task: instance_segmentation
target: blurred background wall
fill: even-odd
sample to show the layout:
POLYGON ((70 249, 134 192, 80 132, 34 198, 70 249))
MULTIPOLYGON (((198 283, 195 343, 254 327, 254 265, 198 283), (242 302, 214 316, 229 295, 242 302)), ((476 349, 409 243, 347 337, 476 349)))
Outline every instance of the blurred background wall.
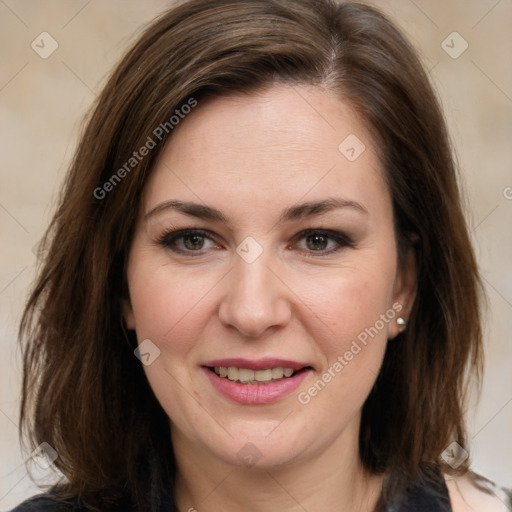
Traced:
MULTIPOLYGON (((49 220, 55 204, 55 198, 76 143, 83 116, 101 88, 107 74, 128 44, 148 21, 174 3, 161 0, 46 0, 0 0, 0 231, 1 235, 0 276, 0 510, 6 511, 38 490, 27 475, 18 443, 18 414, 20 391, 20 355, 16 345, 16 331, 23 303, 35 273, 37 244, 49 220)), ((478 409, 469 413, 475 470, 504 485, 512 487, 512 177, 512 2, 507 0, 386 0, 370 2, 379 7, 400 25, 419 51, 441 98, 462 171, 463 183, 468 201, 468 219, 489 298, 489 310, 485 317, 487 358, 484 385, 478 409)))

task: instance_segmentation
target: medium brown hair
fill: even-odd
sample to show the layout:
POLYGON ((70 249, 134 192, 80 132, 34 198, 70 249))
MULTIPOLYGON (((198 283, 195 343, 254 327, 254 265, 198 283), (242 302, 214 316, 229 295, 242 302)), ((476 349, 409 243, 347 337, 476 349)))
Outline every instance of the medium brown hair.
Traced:
POLYGON ((120 300, 127 295, 125 267, 144 185, 172 130, 168 120, 185 104, 212 96, 260 90, 278 82, 322 86, 353 107, 370 131, 388 183, 393 203, 399 255, 411 246, 416 253, 418 273, 417 295, 406 331, 389 343, 381 371, 363 409, 360 437, 360 458, 369 472, 387 474, 386 489, 411 480, 422 466, 436 464, 449 471, 439 454, 453 441, 467 446, 463 414, 469 375, 480 377, 482 364, 479 296, 481 285, 464 217, 451 148, 438 102, 414 50, 393 24, 375 8, 355 3, 337 3, 331 0, 190 0, 161 15, 147 28, 114 71, 91 112, 66 179, 57 211, 46 233, 42 266, 19 327, 25 355, 21 423, 33 446, 46 442, 59 453, 54 463, 66 478, 62 496, 77 495, 90 506, 105 510, 117 503, 137 503, 137 510, 156 510, 166 501, 160 492, 175 474, 168 418, 152 393, 139 360, 132 354, 136 344, 135 332, 124 329, 120 300), (155 130, 167 121, 167 129, 154 148, 134 165, 126 166, 135 151, 155 137, 155 130))

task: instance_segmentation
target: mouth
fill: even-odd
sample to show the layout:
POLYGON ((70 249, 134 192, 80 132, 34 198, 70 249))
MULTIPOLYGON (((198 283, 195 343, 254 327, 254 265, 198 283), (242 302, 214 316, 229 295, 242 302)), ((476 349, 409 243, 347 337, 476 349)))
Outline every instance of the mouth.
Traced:
POLYGON ((267 359, 255 361, 243 359, 225 359, 207 362, 202 366, 214 388, 223 396, 238 403, 249 404, 263 404, 278 401, 296 389, 313 369, 310 365, 293 361, 278 359, 267 359))
POLYGON ((216 366, 214 367, 208 367, 208 369, 220 377, 225 378, 233 382, 244 384, 266 384, 292 377, 299 373, 312 368, 309 366, 297 370, 289 367, 276 367, 259 370, 254 370, 246 368, 239 368, 232 366, 216 366))

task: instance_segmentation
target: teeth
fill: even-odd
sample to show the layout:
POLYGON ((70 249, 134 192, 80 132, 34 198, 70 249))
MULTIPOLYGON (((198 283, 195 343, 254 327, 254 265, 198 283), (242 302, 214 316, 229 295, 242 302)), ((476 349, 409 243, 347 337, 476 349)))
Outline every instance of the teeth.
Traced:
POLYGON ((227 378, 231 380, 238 380, 239 376, 239 373, 237 368, 233 367, 230 367, 226 370, 228 370, 227 378))
POLYGON ((257 383, 267 383, 273 380, 281 380, 279 379, 290 377, 294 374, 295 370, 291 368, 278 367, 255 371, 250 369, 231 367, 215 367, 214 372, 221 377, 225 377, 232 381, 238 381, 242 383, 256 384, 257 383))
POLYGON ((267 382, 271 380, 272 380, 272 371, 271 369, 267 369, 265 370, 259 370, 254 372, 255 378, 256 381, 261 382, 267 382))
POLYGON ((273 379, 279 379, 283 378, 284 373, 284 369, 281 367, 276 367, 278 368, 273 368, 271 371, 271 375, 273 379))
MULTIPOLYGON (((238 379, 243 383, 249 382, 255 380, 255 373, 253 370, 247 369, 239 369, 237 370, 236 368, 230 367, 228 371, 232 369, 238 372, 238 379)), ((231 377, 229 377, 232 381, 231 377)))

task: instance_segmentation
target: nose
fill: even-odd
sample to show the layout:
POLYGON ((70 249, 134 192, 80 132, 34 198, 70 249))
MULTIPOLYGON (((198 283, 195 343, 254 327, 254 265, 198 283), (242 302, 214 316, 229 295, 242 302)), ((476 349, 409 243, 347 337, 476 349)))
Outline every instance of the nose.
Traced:
POLYGON ((291 319, 291 307, 289 299, 290 292, 275 270, 271 270, 268 258, 264 257, 265 251, 257 260, 249 263, 240 257, 236 256, 233 271, 229 273, 229 279, 226 284, 227 290, 219 308, 219 318, 224 325, 235 328, 244 336, 253 338, 262 336, 268 329, 285 326, 291 319))

